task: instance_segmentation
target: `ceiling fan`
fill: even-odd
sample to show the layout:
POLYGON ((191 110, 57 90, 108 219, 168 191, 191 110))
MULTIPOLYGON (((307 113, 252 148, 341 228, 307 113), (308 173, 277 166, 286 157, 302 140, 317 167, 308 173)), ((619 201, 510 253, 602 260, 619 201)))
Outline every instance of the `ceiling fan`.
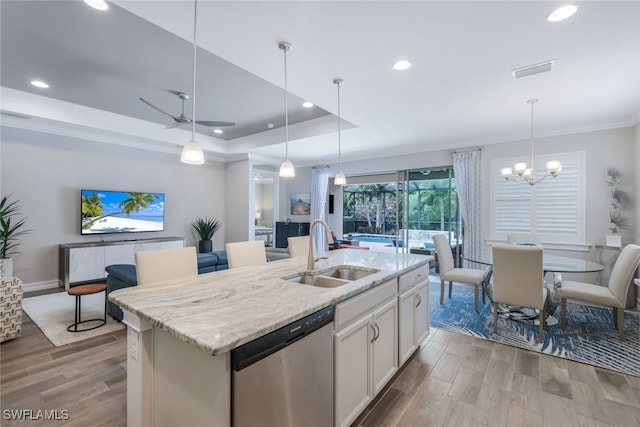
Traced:
MULTIPOLYGON (((182 111, 179 116, 170 113, 156 106, 144 99, 140 97, 139 100, 156 110, 172 118, 176 122, 166 126, 165 129, 169 129, 174 128, 180 126, 184 124, 190 124, 192 120, 184 115, 184 101, 190 99, 188 95, 184 93, 179 92, 175 94, 182 100, 182 111)), ((211 121, 196 120, 196 124, 205 126, 210 127, 217 127, 234 126, 235 122, 211 121)))

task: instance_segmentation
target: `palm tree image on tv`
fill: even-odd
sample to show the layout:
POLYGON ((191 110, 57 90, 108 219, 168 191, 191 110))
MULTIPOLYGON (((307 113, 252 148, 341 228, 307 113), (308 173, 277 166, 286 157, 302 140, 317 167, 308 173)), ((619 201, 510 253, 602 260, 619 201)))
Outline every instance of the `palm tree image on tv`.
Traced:
POLYGON ((164 210, 164 194, 158 193, 128 192, 88 190, 82 190, 81 212, 82 228, 82 234, 158 231, 163 230, 164 210))

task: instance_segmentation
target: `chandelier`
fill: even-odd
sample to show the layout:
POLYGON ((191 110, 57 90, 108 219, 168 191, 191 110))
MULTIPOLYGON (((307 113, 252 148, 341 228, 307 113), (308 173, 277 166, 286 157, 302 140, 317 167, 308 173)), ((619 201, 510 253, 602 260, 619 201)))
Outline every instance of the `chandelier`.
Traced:
POLYGON ((556 160, 546 161, 546 168, 548 173, 540 177, 535 176, 534 161, 534 105, 539 99, 531 99, 527 101, 531 106, 531 125, 530 148, 531 165, 530 168, 526 162, 519 162, 514 164, 513 168, 509 167, 501 169, 501 175, 506 180, 512 179, 520 177, 527 183, 532 186, 540 182, 549 177, 553 177, 554 178, 559 175, 562 169, 561 162, 556 160))

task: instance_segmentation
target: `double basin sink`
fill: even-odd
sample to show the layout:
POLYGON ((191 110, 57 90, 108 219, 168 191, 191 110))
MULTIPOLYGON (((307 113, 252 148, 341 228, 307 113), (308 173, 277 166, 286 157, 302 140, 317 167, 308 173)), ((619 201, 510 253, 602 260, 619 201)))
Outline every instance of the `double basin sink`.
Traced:
POLYGON ((291 277, 285 279, 289 281, 318 287, 329 288, 339 287, 359 279, 363 278, 380 271, 380 269, 356 266, 343 265, 324 270, 307 272, 291 277))

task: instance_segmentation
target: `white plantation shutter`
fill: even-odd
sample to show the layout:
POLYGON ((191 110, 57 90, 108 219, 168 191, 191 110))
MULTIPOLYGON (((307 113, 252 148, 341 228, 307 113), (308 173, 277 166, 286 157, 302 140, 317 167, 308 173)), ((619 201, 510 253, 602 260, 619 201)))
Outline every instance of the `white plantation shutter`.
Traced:
POLYGON ((499 170, 521 159, 495 159, 491 162, 493 173, 492 229, 494 238, 502 240, 510 232, 529 232, 539 235, 543 243, 576 244, 584 243, 584 185, 585 179, 584 172, 585 156, 583 151, 550 155, 538 155, 534 159, 536 177, 547 175, 545 163, 549 160, 560 160, 563 168, 559 176, 555 178, 549 177, 531 187, 519 178, 506 181, 501 177, 499 170))

